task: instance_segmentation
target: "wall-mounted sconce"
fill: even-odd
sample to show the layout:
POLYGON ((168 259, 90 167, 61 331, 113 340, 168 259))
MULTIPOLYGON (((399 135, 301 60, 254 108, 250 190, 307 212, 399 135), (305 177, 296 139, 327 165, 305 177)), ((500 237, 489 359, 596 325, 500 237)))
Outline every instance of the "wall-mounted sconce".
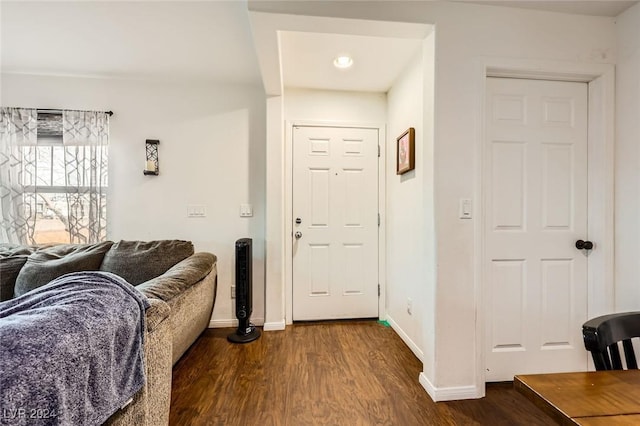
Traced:
POLYGON ((159 163, 158 150, 159 140, 153 140, 147 139, 145 143, 146 147, 146 160, 145 164, 144 175, 159 175, 159 163))

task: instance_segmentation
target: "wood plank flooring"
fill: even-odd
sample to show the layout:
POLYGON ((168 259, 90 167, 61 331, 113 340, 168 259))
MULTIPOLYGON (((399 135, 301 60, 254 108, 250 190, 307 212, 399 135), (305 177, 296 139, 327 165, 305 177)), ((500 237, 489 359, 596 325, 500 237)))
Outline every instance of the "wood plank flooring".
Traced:
POLYGON ((258 341, 242 345, 228 343, 226 337, 233 329, 207 329, 176 365, 173 372, 170 424, 175 426, 198 425, 259 426, 282 425, 397 425, 401 426, 424 425, 555 425, 549 417, 513 389, 512 383, 489 385, 486 397, 479 400, 433 403, 417 380, 423 366, 390 327, 383 326, 375 321, 341 321, 296 324, 283 331, 265 332, 258 341))

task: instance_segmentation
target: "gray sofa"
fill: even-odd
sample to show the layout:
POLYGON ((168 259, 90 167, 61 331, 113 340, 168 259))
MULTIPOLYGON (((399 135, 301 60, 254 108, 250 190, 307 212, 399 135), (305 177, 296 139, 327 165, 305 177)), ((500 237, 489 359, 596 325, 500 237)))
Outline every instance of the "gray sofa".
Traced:
POLYGON ((134 397, 130 403, 111 416, 106 425, 142 425, 155 426, 168 424, 171 393, 172 367, 208 325, 214 305, 217 285, 216 257, 212 254, 203 252, 195 253, 191 242, 177 240, 165 240, 146 242, 135 241, 105 242, 87 245, 72 244, 40 246, 24 246, 0 244, 0 302, 23 294, 69 272, 96 270, 111 272, 121 276, 148 297, 151 306, 146 311, 145 355, 147 380, 143 388, 134 397))

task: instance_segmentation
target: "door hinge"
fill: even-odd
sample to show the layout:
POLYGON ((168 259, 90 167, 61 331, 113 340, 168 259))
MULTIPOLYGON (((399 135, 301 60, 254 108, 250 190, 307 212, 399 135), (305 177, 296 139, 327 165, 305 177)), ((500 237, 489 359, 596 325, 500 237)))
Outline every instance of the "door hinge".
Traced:
POLYGON ((378 227, 380 227, 381 223, 381 218, 379 212, 378 214, 378 227))
POLYGON ((378 157, 382 156, 381 155, 381 148, 379 144, 378 146, 378 157))
POLYGON ((381 293, 381 287, 379 283, 378 284, 378 297, 380 297, 381 293))

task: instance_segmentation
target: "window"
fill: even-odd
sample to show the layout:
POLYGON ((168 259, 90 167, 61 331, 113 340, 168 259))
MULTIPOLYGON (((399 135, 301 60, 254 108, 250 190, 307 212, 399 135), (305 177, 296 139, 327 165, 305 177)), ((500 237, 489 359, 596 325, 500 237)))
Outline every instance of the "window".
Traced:
POLYGON ((35 186, 28 188, 36 197, 34 238, 35 243, 51 243, 94 242, 106 239, 106 216, 107 160, 106 143, 108 136, 104 129, 105 122, 94 113, 50 111, 39 111, 37 123, 36 166, 35 186))
POLYGON ((0 242, 29 243, 91 243, 104 240, 106 236, 107 151, 108 143, 109 113, 86 111, 58 111, 0 107, 0 211, 0 242))
POLYGON ((39 112, 37 118, 36 174, 36 184, 26 186, 26 191, 36 196, 36 211, 34 237, 34 243, 67 243, 71 242, 68 226, 68 207, 65 194, 74 188, 66 187, 65 180, 64 149, 62 141, 62 112, 49 112, 43 113, 39 112))

